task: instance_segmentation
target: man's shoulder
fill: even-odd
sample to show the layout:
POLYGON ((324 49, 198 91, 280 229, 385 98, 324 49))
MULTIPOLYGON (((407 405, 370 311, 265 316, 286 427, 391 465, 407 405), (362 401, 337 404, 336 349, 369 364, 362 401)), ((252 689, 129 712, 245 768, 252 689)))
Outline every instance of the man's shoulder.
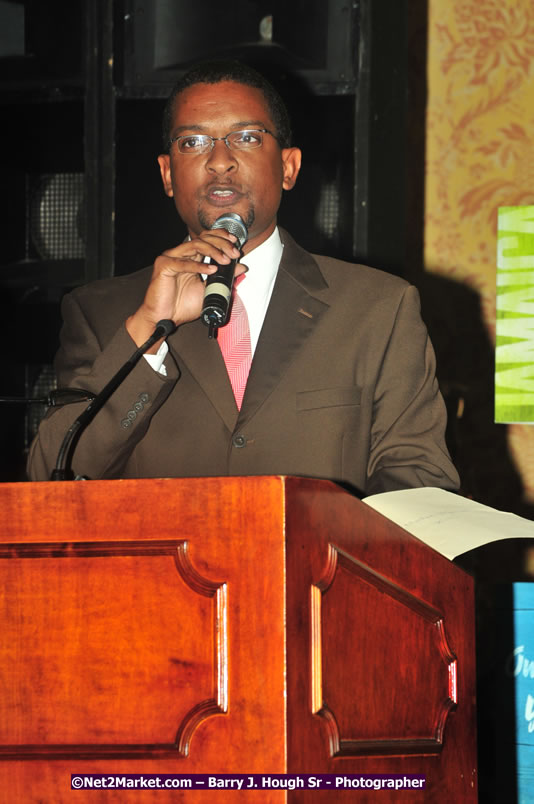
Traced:
POLYGON ((148 285, 152 274, 152 266, 149 266, 131 273, 119 276, 96 280, 75 288, 69 295, 79 299, 84 298, 100 297, 113 298, 124 293, 134 293, 142 289, 143 293, 148 285))
POLYGON ((94 310, 98 313, 111 308, 119 313, 124 313, 128 315, 140 305, 144 297, 152 275, 152 265, 135 272, 120 276, 97 280, 76 288, 67 295, 66 302, 73 302, 89 314, 94 310))
POLYGON ((102 343, 109 342, 123 322, 138 309, 144 298, 153 270, 149 267, 127 275, 98 280, 77 288, 66 295, 62 302, 62 314, 65 331, 72 327, 78 329, 80 325, 80 316, 97 335, 102 343))
MULTIPOLYGON (((299 266, 301 275, 314 272, 321 277, 325 294, 342 292, 347 293, 355 292, 374 295, 403 295, 409 285, 407 281, 391 273, 359 263, 308 252, 295 242, 288 233, 282 230, 282 238, 287 258, 287 263, 299 266)), ((320 283, 316 279, 314 283, 318 289, 320 283)))
POLYGON ((311 254, 311 256, 316 262, 329 286, 340 284, 345 286, 355 284, 360 286, 360 288, 367 287, 371 288, 375 287, 380 289, 403 292, 410 284, 405 280, 389 272, 360 263, 347 261, 322 255, 311 254))

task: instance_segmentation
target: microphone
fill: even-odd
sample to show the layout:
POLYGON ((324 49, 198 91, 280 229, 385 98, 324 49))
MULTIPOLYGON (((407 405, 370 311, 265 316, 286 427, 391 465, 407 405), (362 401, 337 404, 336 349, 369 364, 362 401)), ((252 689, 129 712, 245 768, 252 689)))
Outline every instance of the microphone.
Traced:
MULTIPOLYGON (((73 479, 73 474, 70 466, 76 445, 83 431, 93 419, 111 396, 133 369, 147 350, 159 340, 167 337, 174 332, 176 326, 172 320, 161 320, 148 340, 139 347, 135 351, 126 362, 116 373, 106 385, 91 401, 87 407, 74 422, 69 429, 64 438, 57 456, 56 465, 51 476, 52 481, 73 479)), ((78 476, 75 479, 86 479, 78 476)))
MULTIPOLYGON (((204 324, 209 327, 208 337, 212 338, 219 327, 227 323, 233 286, 235 266, 238 260, 231 260, 230 264, 218 265, 216 273, 207 277, 201 318, 204 324)), ((241 217, 236 213, 229 212, 222 215, 215 221, 211 229, 223 229, 236 236, 237 240, 236 246, 241 250, 248 238, 248 230, 241 217)))
POLYGON ((26 397, 4 396, 0 397, 0 403, 15 404, 37 404, 44 405, 48 407, 58 407, 83 401, 89 401, 95 398, 95 394, 84 389, 70 388, 58 388, 51 390, 45 397, 26 397))

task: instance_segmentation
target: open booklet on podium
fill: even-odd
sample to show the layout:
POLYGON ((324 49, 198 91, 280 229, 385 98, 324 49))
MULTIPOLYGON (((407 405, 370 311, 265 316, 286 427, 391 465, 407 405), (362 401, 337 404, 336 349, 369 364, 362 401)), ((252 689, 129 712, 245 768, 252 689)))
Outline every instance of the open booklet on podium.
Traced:
POLYGON ((418 538, 450 560, 464 553, 495 541, 504 539, 527 538, 534 539, 534 522, 511 513, 498 510, 445 490, 427 487, 381 493, 364 498, 363 502, 418 538))

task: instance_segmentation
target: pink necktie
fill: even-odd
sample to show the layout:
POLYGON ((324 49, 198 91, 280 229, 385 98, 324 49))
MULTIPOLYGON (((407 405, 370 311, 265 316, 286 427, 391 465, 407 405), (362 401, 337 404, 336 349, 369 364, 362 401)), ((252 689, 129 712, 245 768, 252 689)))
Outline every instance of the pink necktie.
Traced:
POLYGON ((234 281, 232 308, 229 323, 219 329, 217 338, 226 366, 238 409, 240 409, 242 402, 252 359, 250 333, 247 313, 243 303, 237 292, 237 287, 245 277, 244 273, 234 281))

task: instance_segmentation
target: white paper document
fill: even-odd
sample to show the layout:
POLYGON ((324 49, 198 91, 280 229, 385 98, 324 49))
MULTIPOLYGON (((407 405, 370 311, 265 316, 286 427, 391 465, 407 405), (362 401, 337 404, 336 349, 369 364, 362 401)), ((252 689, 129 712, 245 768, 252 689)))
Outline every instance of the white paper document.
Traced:
POLYGON ((457 556, 488 543, 503 539, 522 538, 534 538, 534 522, 510 513, 500 511, 442 489, 426 487, 382 493, 364 498, 363 502, 403 528, 440 553, 451 560, 457 556))

